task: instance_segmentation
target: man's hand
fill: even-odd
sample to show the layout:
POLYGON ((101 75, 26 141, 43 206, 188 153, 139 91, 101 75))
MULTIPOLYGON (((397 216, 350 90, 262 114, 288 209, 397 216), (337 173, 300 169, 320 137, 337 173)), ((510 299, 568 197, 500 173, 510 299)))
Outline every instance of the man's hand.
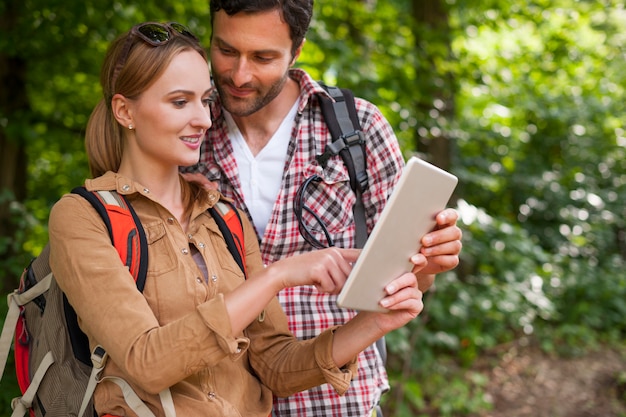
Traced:
POLYGON ((186 181, 196 183, 200 185, 208 191, 213 190, 218 190, 218 183, 210 181, 203 175, 199 173, 183 173, 181 174, 186 181))
POLYGON ((428 261, 427 266, 418 271, 414 271, 418 279, 420 291, 424 292, 431 286, 434 281, 434 274, 448 271, 455 268, 459 263, 459 255, 462 248, 462 231, 456 224, 459 216, 455 209, 447 208, 436 215, 436 225, 434 230, 425 235, 422 239, 420 253, 426 257, 428 261))

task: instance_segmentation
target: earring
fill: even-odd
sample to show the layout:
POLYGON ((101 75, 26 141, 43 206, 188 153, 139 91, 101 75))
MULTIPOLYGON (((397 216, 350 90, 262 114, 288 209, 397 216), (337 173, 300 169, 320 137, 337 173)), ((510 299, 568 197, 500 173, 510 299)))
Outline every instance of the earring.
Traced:
POLYGON ((134 128, 135 127, 131 124, 129 124, 128 127, 129 130, 133 130, 134 128))

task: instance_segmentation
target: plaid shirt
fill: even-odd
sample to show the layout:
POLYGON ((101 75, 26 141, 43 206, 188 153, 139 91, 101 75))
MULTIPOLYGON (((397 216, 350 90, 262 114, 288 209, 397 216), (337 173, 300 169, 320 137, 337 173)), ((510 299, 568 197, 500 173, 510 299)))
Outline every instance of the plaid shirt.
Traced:
MULTIPOLYGON (((332 157, 323 169, 315 160, 315 156, 323 153, 325 146, 332 139, 325 123, 315 94, 326 92, 301 69, 292 69, 289 76, 301 84, 300 100, 286 157, 282 182, 266 231, 261 240, 261 250, 264 262, 268 264, 285 257, 314 250, 299 234, 298 221, 294 213, 294 203, 299 186, 310 176, 316 174, 324 180, 308 194, 306 204, 320 216, 337 247, 353 247, 355 243, 355 229, 352 210, 356 197, 350 188, 348 171, 339 156, 332 157)), ((345 396, 338 396, 330 385, 323 385, 287 398, 276 398, 274 406, 275 416, 321 416, 368 417, 384 391, 388 389, 387 375, 381 359, 374 347, 369 347, 359 355, 359 372, 345 396)), ((404 162, 397 140, 390 125, 372 103, 356 98, 356 107, 365 136, 369 187, 363 194, 368 230, 372 230, 393 187, 399 178, 404 162)), ((279 294, 279 299, 288 317, 291 331, 300 339, 311 339, 328 327, 342 324, 354 317, 355 311, 337 308, 336 297, 319 293, 311 286, 284 289, 279 294)), ((218 100, 212 105, 213 124, 203 145, 199 165, 187 171, 198 171, 219 184, 222 193, 250 215, 240 191, 241 187, 232 145, 228 137, 228 129, 218 100)), ((326 242, 324 234, 305 210, 302 217, 319 241, 326 242)))

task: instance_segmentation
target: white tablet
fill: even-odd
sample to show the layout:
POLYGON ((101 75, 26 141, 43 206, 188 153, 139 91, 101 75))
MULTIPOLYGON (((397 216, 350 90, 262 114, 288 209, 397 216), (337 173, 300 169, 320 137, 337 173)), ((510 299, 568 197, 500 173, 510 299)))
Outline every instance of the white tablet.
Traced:
POLYGON ((421 238, 436 226, 435 215, 446 207, 458 181, 457 177, 439 168, 416 157, 412 157, 407 162, 400 179, 393 191, 378 221, 372 231, 343 288, 338 297, 337 303, 339 307, 371 311, 387 311, 379 305, 379 301, 385 296, 384 287, 393 280, 414 268, 409 258, 419 251, 421 238))

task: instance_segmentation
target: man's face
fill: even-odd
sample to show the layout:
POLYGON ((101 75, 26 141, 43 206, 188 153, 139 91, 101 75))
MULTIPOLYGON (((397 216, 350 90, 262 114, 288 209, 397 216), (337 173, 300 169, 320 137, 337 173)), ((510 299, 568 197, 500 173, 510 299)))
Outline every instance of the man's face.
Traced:
POLYGON ((235 116, 247 116, 256 112, 271 102, 282 90, 288 78, 288 71, 297 57, 291 57, 292 42, 287 24, 282 20, 278 10, 252 14, 240 13, 230 16, 221 10, 214 15, 210 54, 213 77, 224 107, 235 116))

